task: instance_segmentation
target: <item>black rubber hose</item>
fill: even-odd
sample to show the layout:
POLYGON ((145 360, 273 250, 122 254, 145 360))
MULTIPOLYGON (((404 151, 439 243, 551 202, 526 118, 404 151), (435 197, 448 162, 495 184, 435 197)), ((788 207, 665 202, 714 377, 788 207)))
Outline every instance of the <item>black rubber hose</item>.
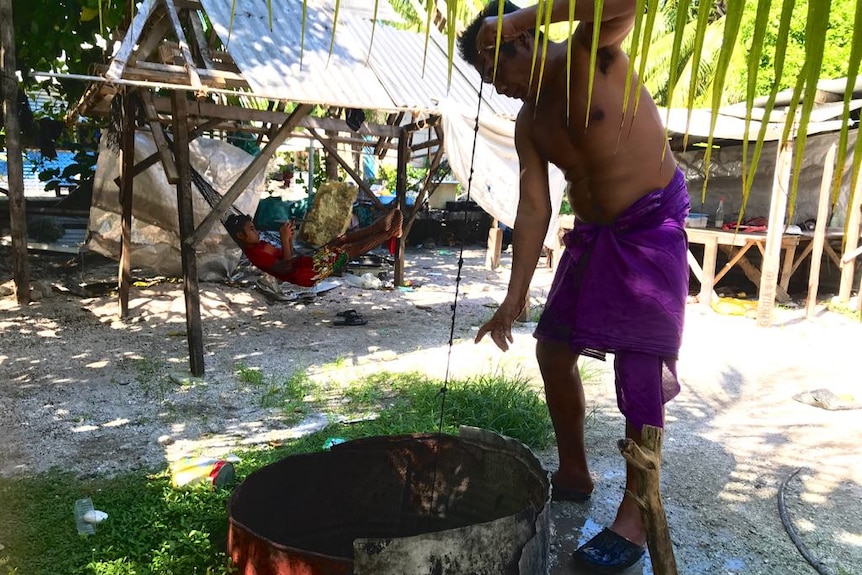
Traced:
POLYGON ((794 544, 800 553, 813 568, 821 575, 835 575, 830 569, 819 560, 812 555, 798 535, 788 515, 785 502, 785 493, 786 487, 790 480, 802 470, 801 466, 791 473, 782 483, 778 491, 778 509, 783 526, 794 544))

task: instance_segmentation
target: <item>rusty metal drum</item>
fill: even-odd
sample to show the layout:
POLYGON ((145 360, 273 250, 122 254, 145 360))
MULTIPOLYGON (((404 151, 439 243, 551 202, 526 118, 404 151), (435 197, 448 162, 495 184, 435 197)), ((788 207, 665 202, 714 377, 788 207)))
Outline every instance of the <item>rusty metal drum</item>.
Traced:
POLYGON ((435 434, 373 437, 341 443, 328 451, 291 456, 253 472, 234 490, 229 505, 229 555, 242 575, 440 575, 532 575, 548 573, 550 481, 534 454, 519 442, 484 430, 464 426, 457 436, 435 434))

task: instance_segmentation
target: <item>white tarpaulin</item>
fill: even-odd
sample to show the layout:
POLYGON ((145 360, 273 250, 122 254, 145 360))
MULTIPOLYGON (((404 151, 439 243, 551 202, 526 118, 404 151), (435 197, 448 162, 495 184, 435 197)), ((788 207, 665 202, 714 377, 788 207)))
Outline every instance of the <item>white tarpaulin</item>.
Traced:
MULTIPOLYGON (((518 191, 520 166, 514 142, 514 130, 515 122, 492 114, 480 113, 478 134, 475 133, 476 119, 475 110, 469 111, 451 102, 441 102, 440 106, 446 155, 453 173, 463 188, 467 190, 472 167, 472 183, 470 187, 470 198, 492 216, 507 226, 514 227, 519 197, 518 191), (472 152, 475 137, 476 141, 475 159, 472 152)), ((558 235, 558 215, 566 184, 563 173, 551 164, 549 171, 552 213, 551 221, 544 242, 545 246, 555 249, 559 246, 558 235)))
MULTIPOLYGON (((132 267, 144 267, 165 275, 182 276, 181 258, 179 250, 179 224, 176 186, 170 185, 160 164, 156 164, 134 178, 132 208, 133 212, 131 261, 132 267)), ((114 259, 119 259, 122 227, 118 187, 114 181, 120 170, 120 155, 107 147, 103 137, 97 164, 89 224, 88 249, 114 259)), ((220 193, 224 193, 253 159, 251 155, 228 143, 207 138, 195 138, 189 145, 190 164, 220 193)), ((196 249, 199 280, 211 281, 226 278, 239 261, 241 252, 221 224, 213 226, 196 249)), ((265 178, 261 172, 233 204, 245 214, 254 215, 265 178)), ((135 158, 138 163, 157 151, 151 135, 139 130, 135 136, 135 158)), ((192 183, 194 220, 196 227, 212 209, 192 183)))

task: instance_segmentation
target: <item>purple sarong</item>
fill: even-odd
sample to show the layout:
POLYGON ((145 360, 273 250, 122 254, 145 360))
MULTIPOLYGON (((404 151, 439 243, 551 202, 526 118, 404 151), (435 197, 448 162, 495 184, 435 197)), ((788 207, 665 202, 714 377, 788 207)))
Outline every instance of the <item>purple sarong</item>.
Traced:
MULTIPOLYGON (((574 229, 563 236, 565 247, 542 315, 534 334, 537 339, 566 342, 574 352, 602 359, 606 352, 616 353, 618 362, 628 352, 652 355, 660 359, 658 381, 664 384, 653 393, 661 398, 660 406, 678 393, 679 387, 675 373, 675 362, 680 348, 688 286, 687 239, 683 223, 689 211, 689 197, 682 171, 678 169, 668 186, 652 192, 637 201, 610 225, 599 225, 577 221, 574 229)), ((655 406, 640 406, 641 401, 627 401, 629 408, 620 410, 631 420, 656 424, 655 406), (641 407, 650 412, 631 417, 627 411, 639 411, 641 407)), ((618 402, 629 383, 618 380, 618 402)), ((618 367, 617 376, 634 370, 618 367)))

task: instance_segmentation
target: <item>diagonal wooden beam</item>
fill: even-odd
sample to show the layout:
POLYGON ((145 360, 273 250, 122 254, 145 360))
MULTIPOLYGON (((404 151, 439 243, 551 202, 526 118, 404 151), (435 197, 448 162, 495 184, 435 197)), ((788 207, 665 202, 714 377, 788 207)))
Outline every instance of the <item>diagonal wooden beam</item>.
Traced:
POLYGON ((130 56, 129 60, 123 71, 123 77, 129 79, 128 74, 129 68, 136 66, 139 62, 144 62, 147 58, 165 38, 166 33, 172 27, 164 11, 156 11, 151 17, 149 21, 149 26, 144 33, 138 44, 138 46, 130 56))
POLYGON ((140 92, 140 96, 142 100, 144 112, 160 157, 168 182, 175 185, 178 181, 178 175, 176 163, 162 125, 159 120, 151 92, 145 90, 140 92))
POLYGON ((210 53, 209 47, 197 10, 188 10, 188 16, 192 32, 194 36, 199 53, 204 64, 207 69, 214 69, 215 66, 210 53))
MULTIPOLYGON (((134 165, 131 174, 132 178, 143 172, 158 162, 160 157, 159 152, 156 152, 134 165)), ((210 120, 189 132, 189 141, 193 140, 221 124, 221 120, 210 120)), ((119 187, 121 184, 121 177, 119 176, 113 180, 119 187)), ((172 150, 172 147, 169 141, 168 143, 172 150)))
POLYGON ((307 128, 309 132, 315 139, 321 143, 328 153, 332 155, 341 166, 355 181, 360 189, 380 208, 384 207, 382 203, 373 192, 368 185, 363 179, 360 174, 355 171, 351 165, 340 156, 336 147, 331 144, 327 139, 319 135, 314 128, 307 128))
POLYGON ((121 43, 121 45, 113 59, 109 68, 105 75, 107 79, 121 79, 127 62, 132 55, 136 46, 139 42, 140 37, 157 3, 157 0, 144 0, 141 9, 133 19, 131 24, 121 43))
POLYGON ((173 0, 164 0, 168 15, 172 25, 185 61, 185 66, 189 77, 190 85, 198 90, 202 88, 202 84, 197 72, 197 67, 182 29, 181 23, 173 0))
POLYGON ((234 182, 218 203, 186 241, 191 246, 197 245, 206 235, 211 227, 230 207, 257 175, 266 165, 277 149, 290 135, 299 124, 300 120, 312 110, 313 106, 309 104, 298 104, 294 110, 275 135, 234 182))

